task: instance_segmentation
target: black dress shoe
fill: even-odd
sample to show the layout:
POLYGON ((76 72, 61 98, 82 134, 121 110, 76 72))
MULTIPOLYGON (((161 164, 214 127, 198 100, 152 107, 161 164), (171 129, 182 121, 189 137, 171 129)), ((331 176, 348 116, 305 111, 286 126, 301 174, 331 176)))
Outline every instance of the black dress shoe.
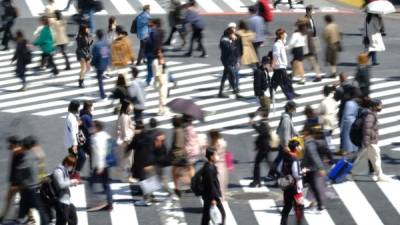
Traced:
POLYGON ((261 187, 261 183, 259 182, 254 181, 250 183, 249 186, 250 187, 254 188, 257 187, 261 187))
POLYGON ((301 95, 302 94, 294 93, 295 98, 296 97, 300 97, 301 95))
POLYGON ((228 98, 228 96, 222 93, 219 93, 218 96, 220 98, 228 98))
POLYGON ((207 58, 209 56, 207 54, 203 54, 199 56, 202 58, 207 58))
POLYGON ((322 77, 317 77, 312 81, 315 82, 320 82, 322 79, 322 77))
POLYGON ((187 57, 191 57, 192 55, 192 54, 188 52, 189 53, 187 53, 182 56, 187 57))

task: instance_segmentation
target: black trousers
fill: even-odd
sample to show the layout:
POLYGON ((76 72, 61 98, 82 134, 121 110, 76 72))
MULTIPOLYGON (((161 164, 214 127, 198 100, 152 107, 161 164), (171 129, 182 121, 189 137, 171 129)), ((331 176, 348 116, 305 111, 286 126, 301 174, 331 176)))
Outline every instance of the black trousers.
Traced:
POLYGON ((298 204, 296 201, 294 196, 295 196, 297 192, 295 186, 284 191, 284 205, 283 209, 281 213, 281 225, 287 225, 288 219, 289 214, 293 206, 295 209, 295 213, 296 217, 297 225, 301 225, 303 221, 304 213, 304 205, 298 204))
POLYGON ((7 48, 8 48, 8 45, 9 41, 13 39, 12 31, 11 31, 13 24, 13 23, 11 24, 7 24, 3 29, 3 34, 2 45, 7 48))
POLYGON ((258 182, 258 183, 261 181, 260 176, 260 164, 264 159, 268 165, 270 170, 271 170, 272 166, 272 162, 271 164, 268 159, 269 152, 267 151, 261 151, 259 150, 256 155, 254 166, 253 177, 253 181, 258 182))
POLYGON ((323 204, 322 194, 318 184, 318 179, 320 179, 318 173, 314 171, 309 171, 307 172, 306 172, 304 177, 303 179, 304 183, 308 183, 310 186, 310 188, 314 195, 317 201, 317 206, 322 208, 323 204))
POLYGON ((137 62, 136 65, 139 65, 141 62, 144 56, 144 50, 145 44, 144 40, 140 40, 140 46, 138 54, 137 62))
POLYGON ((56 207, 56 225, 77 225, 78 221, 75 206, 72 204, 69 205, 61 203, 57 203, 55 209, 56 207))
POLYGON ((100 95, 101 99, 105 99, 106 97, 104 89, 103 78, 103 76, 104 70, 97 69, 96 71, 97 75, 96 77, 97 77, 99 88, 100 95))
POLYGON ((141 121, 143 119, 142 114, 143 114, 143 110, 142 109, 138 109, 134 108, 134 113, 133 111, 134 115, 134 118, 135 122, 141 121))
MULTIPOLYGON (((282 0, 275 0, 273 6, 274 4, 274 8, 279 4, 280 4, 282 0)), ((291 9, 293 7, 292 2, 292 0, 288 0, 288 2, 290 6, 291 9)))
POLYGON ((165 40, 165 44, 169 44, 168 45, 170 44, 174 33, 178 31, 179 34, 184 44, 185 42, 185 35, 183 31, 176 26, 172 26, 171 29, 170 33, 166 41, 165 40))
POLYGON ((19 209, 18 218, 21 219, 25 217, 28 213, 29 209, 34 208, 39 211, 40 221, 40 225, 47 225, 48 223, 48 216, 45 209, 42 201, 41 200, 39 190, 38 188, 24 188, 20 191, 21 197, 21 199, 19 205, 19 209))
POLYGON ((193 33, 192 35, 189 49, 188 54, 191 54, 193 49, 193 45, 194 41, 197 41, 198 43, 198 47, 202 52, 203 55, 207 54, 206 53, 206 51, 202 42, 203 36, 202 31, 204 30, 202 29, 192 27, 192 31, 193 33))
POLYGON ((56 64, 54 62, 53 54, 47 53, 42 53, 42 58, 44 63, 45 62, 47 61, 49 67, 52 68, 52 71, 54 75, 57 75, 59 71, 58 70, 56 64))
POLYGON ((68 56, 66 52, 66 44, 61 44, 63 45, 59 45, 57 46, 60 52, 63 56, 65 60, 66 66, 66 68, 70 68, 70 64, 68 56))
POLYGON ((239 92, 238 87, 236 76, 237 71, 236 70, 235 65, 231 65, 223 64, 224 68, 219 91, 220 94, 223 93, 224 85, 226 81, 227 78, 228 80, 230 85, 235 94, 239 92))
MULTIPOLYGON (((210 219, 210 214, 211 202, 212 200, 203 198, 204 203, 203 208, 202 220, 201 225, 209 225, 210 219)), ((220 211, 220 212, 222 216, 222 224, 225 224, 225 217, 226 217, 224 208, 223 207, 222 203, 220 199, 218 199, 216 200, 217 204, 216 205, 220 211)))
POLYGON ((294 91, 291 80, 288 76, 287 71, 286 69, 274 69, 274 73, 271 79, 272 87, 275 91, 277 87, 280 86, 287 99, 288 100, 292 100, 294 97, 294 91))

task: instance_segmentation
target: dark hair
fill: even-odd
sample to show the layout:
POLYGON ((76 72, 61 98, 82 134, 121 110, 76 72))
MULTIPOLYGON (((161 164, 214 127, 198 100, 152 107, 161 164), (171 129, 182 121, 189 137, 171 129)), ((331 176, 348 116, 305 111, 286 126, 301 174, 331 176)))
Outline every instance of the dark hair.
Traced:
POLYGON ((62 162, 63 165, 71 166, 75 167, 76 163, 76 157, 73 156, 73 155, 69 155, 65 157, 62 162))
POLYGON ((158 122, 155 118, 151 118, 149 122, 150 127, 152 128, 156 128, 158 126, 158 122))
POLYGON ((207 160, 210 160, 211 158, 216 152, 215 148, 210 147, 208 148, 207 148, 205 156, 206 156, 207 160))
POLYGON ((126 80, 123 74, 118 74, 116 85, 119 86, 126 87, 128 86, 126 82, 126 80))
POLYGON ((183 123, 187 124, 191 124, 193 120, 193 117, 189 115, 185 114, 183 114, 182 119, 183 123))
POLYGON ((91 114, 90 111, 93 105, 93 101, 89 100, 85 100, 83 104, 82 114, 85 114, 89 115, 91 114))
POLYGON ((181 117, 175 116, 172 118, 172 124, 174 128, 181 128, 183 126, 183 122, 181 117))
POLYGON ((78 35, 83 36, 88 36, 88 30, 87 32, 88 26, 87 24, 81 24, 79 28, 78 35))
POLYGON ((23 38, 24 38, 24 34, 22 30, 17 30, 16 33, 15 37, 16 35, 16 39, 23 38))
POLYGON ((312 109, 311 105, 306 105, 304 110, 304 114, 305 114, 307 118, 311 118, 315 116, 315 112, 313 108, 312 109))
POLYGON ((327 24, 328 22, 328 24, 333 22, 333 16, 329 14, 328 14, 324 16, 324 19, 327 24))
POLYGON ((63 16, 62 17, 62 12, 59 10, 55 10, 54 12, 56 20, 59 20, 57 21, 62 20, 63 16))
POLYGON ((15 135, 11 136, 10 136, 7 138, 7 142, 10 144, 17 145, 21 145, 22 143, 22 142, 21 138, 15 135))
POLYGON ((48 16, 43 15, 43 16, 40 17, 41 24, 42 23, 44 24, 42 25, 48 26, 49 24, 49 20, 48 16))
POLYGON ((119 35, 127 35, 127 33, 123 27, 119 25, 117 25, 116 28, 116 33, 119 35))
POLYGON ((325 97, 329 96, 329 93, 330 95, 333 91, 334 90, 332 86, 328 85, 325 85, 323 89, 323 93, 325 97))
POLYGON ((74 113, 74 114, 78 113, 80 105, 79 101, 76 100, 72 100, 69 105, 68 108, 68 112, 74 113))
POLYGON ((288 146, 290 150, 290 151, 294 151, 300 144, 301 143, 297 140, 290 140, 288 144, 288 146))
POLYGON ((285 112, 289 112, 288 111, 296 109, 296 103, 293 101, 288 101, 285 106, 285 112))
POLYGON ((308 24, 306 23, 297 23, 297 27, 298 33, 299 31, 302 35, 306 35, 308 31, 308 24))
POLYGON ((125 100, 124 100, 121 105, 120 114, 120 115, 124 114, 128 114, 128 110, 130 105, 130 102, 125 100))
POLYGON ((133 79, 137 78, 138 74, 139 74, 139 70, 135 67, 134 66, 132 67, 131 68, 132 77, 135 78, 133 79))
POLYGON ((247 30, 245 31, 249 30, 247 23, 243 20, 240 20, 239 23, 238 27, 240 28, 238 29, 247 30))
POLYGON ((92 122, 94 123, 93 124, 96 129, 100 131, 102 131, 104 129, 104 125, 103 122, 96 120, 92 122))
POLYGON ((215 129, 213 129, 209 131, 210 141, 211 146, 217 145, 216 144, 218 140, 219 139, 221 138, 221 134, 220 134, 219 130, 215 129))
POLYGON ((110 16, 108 20, 108 32, 112 32, 112 27, 113 23, 117 22, 116 21, 116 17, 114 16, 110 16))
POLYGON ((250 6, 249 8, 248 6, 248 11, 253 14, 257 12, 257 8, 254 6, 250 6))
POLYGON ((142 120, 139 120, 135 121, 135 130, 143 130, 145 128, 144 125, 144 124, 142 120))
POLYGON ((103 39, 104 35, 104 31, 102 29, 98 29, 97 31, 96 29, 96 36, 99 40, 103 39))
POLYGON ((278 28, 275 33, 276 36, 275 41, 275 42, 279 40, 284 33, 286 33, 285 29, 281 27, 282 28, 278 28))
POLYGON ((37 138, 31 135, 30 136, 26 136, 28 137, 23 138, 22 142, 22 146, 26 149, 30 149, 36 145, 38 144, 38 142, 37 138))

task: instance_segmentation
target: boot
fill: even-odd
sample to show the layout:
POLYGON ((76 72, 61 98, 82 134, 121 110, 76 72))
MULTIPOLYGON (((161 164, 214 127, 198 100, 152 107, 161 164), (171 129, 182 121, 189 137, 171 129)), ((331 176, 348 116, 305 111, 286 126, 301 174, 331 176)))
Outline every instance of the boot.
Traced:
POLYGON ((80 88, 84 88, 85 87, 84 84, 84 80, 83 79, 79 79, 78 82, 79 82, 79 86, 80 88))

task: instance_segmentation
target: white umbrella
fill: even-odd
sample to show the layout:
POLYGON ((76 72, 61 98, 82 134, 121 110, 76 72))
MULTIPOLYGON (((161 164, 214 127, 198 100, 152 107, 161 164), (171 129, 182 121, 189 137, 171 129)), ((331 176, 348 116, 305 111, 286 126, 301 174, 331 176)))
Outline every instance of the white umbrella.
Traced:
POLYGON ((366 8, 368 13, 379 14, 388 14, 396 12, 396 10, 393 4, 390 2, 386 0, 376 0, 369 3, 368 4, 366 8))

